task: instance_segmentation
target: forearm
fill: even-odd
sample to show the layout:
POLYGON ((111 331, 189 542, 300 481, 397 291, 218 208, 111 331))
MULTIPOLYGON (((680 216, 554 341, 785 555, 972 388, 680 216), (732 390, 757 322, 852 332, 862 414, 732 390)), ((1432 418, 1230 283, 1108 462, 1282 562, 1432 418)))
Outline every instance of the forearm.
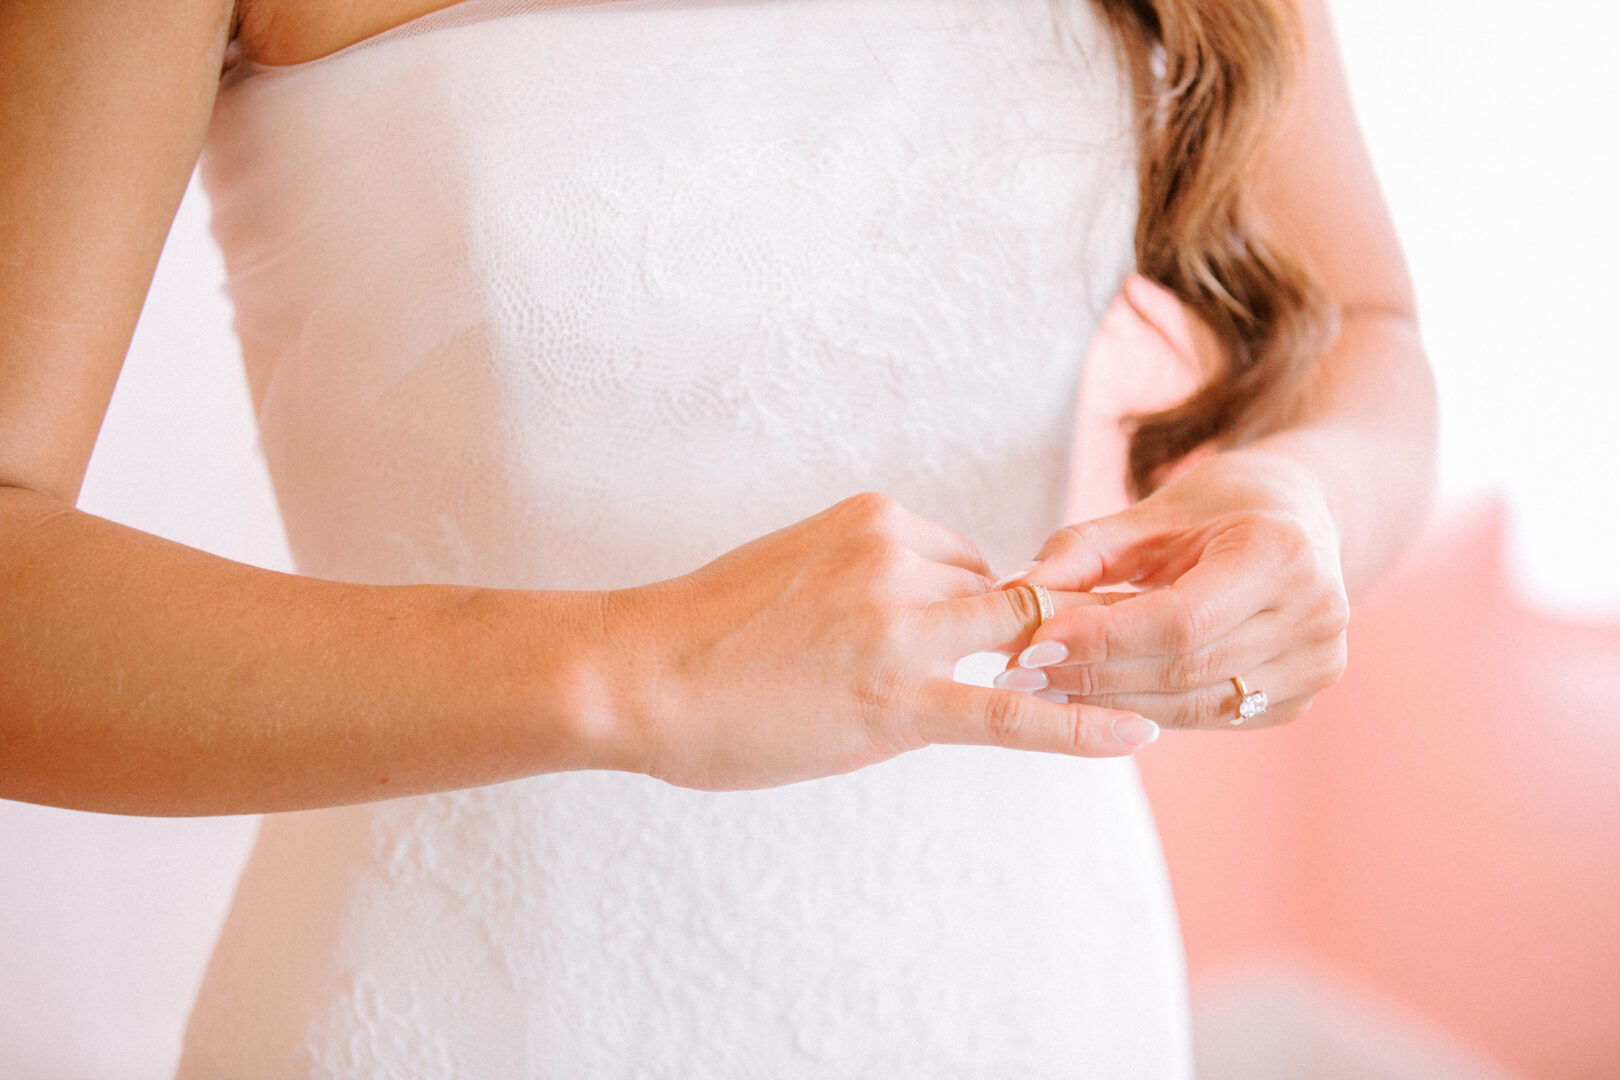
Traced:
POLYGON ((266 812, 343 804, 503 781, 542 772, 610 765, 593 696, 590 642, 599 632, 601 594, 478 589, 450 586, 359 586, 278 573, 240 564, 95 517, 29 490, 0 487, 0 797, 96 811, 158 815, 266 812))
POLYGON ((1373 583, 1422 527, 1435 497, 1437 457, 1437 407, 1434 383, 1414 321, 1392 312, 1362 309, 1346 311, 1338 338, 1319 361, 1302 414, 1292 426, 1234 451, 1261 466, 1274 466, 1279 479, 1318 491, 1336 531, 1347 592, 1353 599, 1373 583))

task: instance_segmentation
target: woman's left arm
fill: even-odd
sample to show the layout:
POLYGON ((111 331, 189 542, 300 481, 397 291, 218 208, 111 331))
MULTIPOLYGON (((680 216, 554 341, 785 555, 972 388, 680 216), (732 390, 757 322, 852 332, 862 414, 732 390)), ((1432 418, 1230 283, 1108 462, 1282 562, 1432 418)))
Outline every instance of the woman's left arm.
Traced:
MULTIPOLYGON (((1340 332, 1314 367, 1303 408, 1290 426, 1244 445, 1207 456, 1125 512, 1060 529, 1039 553, 1037 567, 1015 579, 1075 593, 1133 581, 1149 590, 1063 605, 997 682, 1028 689, 1040 681, 1034 670, 1012 675, 1013 667, 1042 668, 1048 691, 1078 702, 1135 710, 1169 727, 1227 728, 1238 717, 1234 675, 1267 692, 1272 706, 1253 728, 1292 720, 1344 670, 1348 600, 1366 589, 1415 535, 1427 517, 1435 489, 1437 412, 1433 380, 1419 336, 1409 274, 1353 111, 1324 0, 1301 0, 1308 41, 1302 84, 1262 166, 1254 195, 1267 233, 1314 271, 1340 309, 1340 332)), ((1145 320, 1161 325, 1180 313, 1164 310, 1170 295, 1139 279, 1126 293, 1145 320)), ((1214 341, 1194 327, 1193 343, 1199 353, 1214 341)))
POLYGON ((1251 445, 1250 451, 1304 466, 1321 485, 1339 535, 1345 583, 1352 597, 1371 585, 1424 523, 1434 496, 1437 456, 1437 405, 1433 378, 1419 337, 1415 301, 1409 273, 1353 110, 1340 56, 1324 0, 1300 0, 1307 33, 1306 63, 1297 101, 1261 171, 1256 195, 1259 208, 1278 241, 1313 269, 1341 309, 1341 333, 1318 363, 1306 414, 1298 426, 1251 445))

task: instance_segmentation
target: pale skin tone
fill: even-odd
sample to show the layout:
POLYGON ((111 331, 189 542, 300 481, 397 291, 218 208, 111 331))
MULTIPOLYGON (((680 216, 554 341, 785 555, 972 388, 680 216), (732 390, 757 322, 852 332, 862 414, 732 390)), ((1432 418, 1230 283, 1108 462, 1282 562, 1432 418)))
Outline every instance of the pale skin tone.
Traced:
POLYGON ((972 541, 870 492, 856 496, 671 581, 598 593, 346 585, 250 568, 87 515, 73 506, 160 248, 202 144, 225 47, 234 35, 248 57, 285 64, 321 56, 445 3, 302 0, 0 0, 0 484, 0 797, 125 814, 207 814, 319 807, 483 784, 562 769, 619 768, 702 789, 761 787, 849 771, 933 743, 969 743, 1097 757, 1131 754, 1142 714, 1168 726, 1225 727, 1233 673, 1273 692, 1269 723, 1292 719, 1342 671, 1346 600, 1372 581, 1422 522, 1433 482, 1434 401, 1404 264, 1353 121, 1323 14, 1313 6, 1310 78, 1257 188, 1267 214, 1317 269, 1345 312, 1343 332, 1320 364, 1310 414, 1296 427, 1243 449, 1217 455, 1125 513, 1054 535, 1029 579, 1052 586, 1063 613, 1039 629, 1028 589, 997 587, 972 541), (1061 641, 1068 659, 1046 667, 1044 696, 953 683, 954 660, 972 651, 1018 649, 1061 641), (1153 591, 1112 602, 1091 592, 1141 574, 1153 591))
MULTIPOLYGON (((1085 592, 1134 580, 1148 592, 1070 599, 1075 610, 1041 627, 999 680, 1058 700, 1134 709, 1168 727, 1230 730, 1239 697, 1231 676, 1266 690, 1272 706, 1244 729, 1292 722, 1345 670, 1349 600, 1370 586, 1421 525, 1433 498, 1437 422, 1434 386, 1418 333, 1411 282, 1353 114, 1326 11, 1320 3, 1305 3, 1307 58, 1303 84, 1261 171, 1257 202, 1277 237, 1315 270, 1341 309, 1341 331, 1319 363, 1305 414, 1295 426, 1236 450, 1215 454, 1120 515, 1070 526, 1051 537, 1038 555, 1041 565, 1018 580, 1085 592)), ((1165 294, 1139 279, 1127 285, 1127 297, 1149 323, 1170 327, 1165 294)), ((1206 359, 1215 352, 1213 337, 1193 322, 1177 347, 1206 359)))

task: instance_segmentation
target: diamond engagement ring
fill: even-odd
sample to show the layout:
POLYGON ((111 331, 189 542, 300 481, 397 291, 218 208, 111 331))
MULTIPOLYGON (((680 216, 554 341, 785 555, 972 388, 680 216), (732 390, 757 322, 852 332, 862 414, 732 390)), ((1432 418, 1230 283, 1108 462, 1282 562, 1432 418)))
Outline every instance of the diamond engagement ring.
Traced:
POLYGON ((1265 714, 1269 704, 1266 692, 1257 690, 1250 692, 1241 677, 1233 677, 1231 681, 1235 684, 1240 696, 1238 707, 1238 717, 1229 722, 1233 725, 1239 725, 1250 719, 1265 714))
POLYGON ((1055 611, 1048 589, 1042 585, 1025 583, 1025 587, 1030 589, 1036 600, 1039 611, 1039 621, 1037 628, 1053 617, 1055 611))

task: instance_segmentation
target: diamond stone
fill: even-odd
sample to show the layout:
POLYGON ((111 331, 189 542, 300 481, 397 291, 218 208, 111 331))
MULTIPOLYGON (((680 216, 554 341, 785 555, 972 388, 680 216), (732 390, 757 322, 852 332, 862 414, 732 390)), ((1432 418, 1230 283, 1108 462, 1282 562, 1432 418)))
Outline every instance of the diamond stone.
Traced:
POLYGON ((1256 691, 1246 695, 1242 700, 1239 706, 1239 713, 1242 720, 1248 720, 1265 713, 1268 707, 1268 699, 1265 691, 1256 691))

